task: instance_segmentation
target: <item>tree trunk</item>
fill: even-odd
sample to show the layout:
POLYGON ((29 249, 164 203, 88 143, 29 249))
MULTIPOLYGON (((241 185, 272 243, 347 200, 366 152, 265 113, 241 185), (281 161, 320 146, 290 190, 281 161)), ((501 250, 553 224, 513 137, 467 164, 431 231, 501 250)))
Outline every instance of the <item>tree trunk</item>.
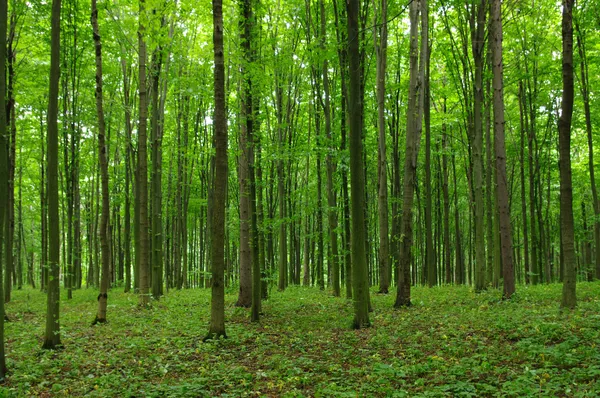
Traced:
MULTIPOLYGON (((387 60, 387 0, 381 0, 380 5, 380 14, 381 24, 379 30, 379 36, 377 35, 377 28, 374 28, 374 35, 377 59, 376 72, 376 91, 378 115, 377 121, 378 133, 378 213, 379 233, 380 237, 379 244, 379 292, 385 294, 389 292, 389 278, 390 256, 388 211, 387 182, 386 136, 385 103, 386 90, 385 89, 387 60), (377 43, 377 36, 380 39, 377 43)), ((378 23, 376 17, 374 27, 378 23)))
POLYGON ((363 149, 361 104, 362 98, 360 94, 361 84, 359 43, 358 39, 359 29, 358 17, 359 13, 359 0, 350 0, 346 2, 347 12, 348 48, 349 70, 349 99, 348 103, 350 136, 350 164, 351 184, 352 250, 353 294, 355 314, 353 324, 354 328, 358 329, 370 326, 369 313, 369 294, 367 272, 367 260, 365 244, 364 202, 365 192, 365 176, 363 175, 362 160, 363 149))
POLYGON ((149 283, 150 276, 149 255, 148 212, 148 178, 147 155, 147 114, 148 110, 146 82, 146 57, 145 26, 146 13, 145 8, 145 0, 139 0, 139 25, 138 29, 139 61, 139 115, 138 138, 136 195, 138 199, 137 218, 139 243, 137 248, 140 253, 135 256, 139 258, 138 268, 139 278, 139 306, 146 307, 150 304, 149 283))
POLYGON ((471 14, 471 21, 472 49, 475 67, 474 85, 474 127, 472 140, 474 203, 474 229, 475 239, 474 243, 475 253, 475 290, 480 291, 486 289, 485 270, 485 229, 484 206, 483 179, 483 136, 482 109, 484 101, 483 82, 484 52, 485 47, 486 1, 482 0, 477 6, 476 11, 471 14))
POLYGON ((595 256, 594 269, 593 277, 600 280, 600 204, 598 196, 595 178, 593 139, 590 104, 589 79, 587 56, 584 37, 576 22, 575 28, 577 33, 577 45, 580 59, 581 92, 584 103, 584 107, 588 148, 588 163, 592 195, 592 203, 595 217, 594 226, 595 256))
MULTIPOLYGON (((449 138, 447 132, 447 127, 445 123, 442 126, 442 152, 443 156, 442 161, 443 187, 443 205, 444 209, 443 230, 444 263, 445 275, 445 284, 451 284, 453 280, 451 257, 450 228, 450 208, 449 185, 449 171, 448 167, 449 147, 449 138)), ((443 98, 443 109, 445 115, 447 111, 446 99, 447 98, 443 98)))
POLYGON ((519 82, 519 94, 520 116, 520 127, 521 131, 520 138, 520 166, 521 200, 521 215, 523 227, 523 244, 525 283, 530 284, 530 276, 531 270, 529 260, 529 245, 527 209, 527 205, 525 185, 525 156, 524 152, 525 144, 525 116, 524 92, 522 84, 519 82))
MULTIPOLYGON (((7 371, 5 353, 4 322, 5 320, 5 306, 3 298, 2 273, 3 268, 2 263, 2 247, 4 227, 8 214, 8 198, 6 194, 9 186, 9 180, 8 148, 9 138, 7 130, 6 83, 6 73, 0 74, 0 193, 0 230, 0 379, 4 381, 7 371)), ((0 48, 5 49, 7 40, 6 36, 7 26, 7 2, 3 0, 0 4, 0 48)), ((0 70, 4 71, 6 64, 6 51, 0 51, 0 70)), ((48 319, 51 319, 50 306, 49 304, 48 319)), ((57 87, 56 94, 58 94, 58 84, 57 87)), ((53 44, 56 44, 53 39, 53 44)))
MULTIPOLYGON (((421 125, 420 120, 422 115, 421 111, 423 103, 422 88, 423 71, 419 66, 418 32, 419 28, 419 16, 421 7, 427 8, 426 1, 417 0, 410 3, 410 29, 409 92, 408 101, 405 154, 404 187, 402 209, 402 216, 399 247, 399 266, 397 295, 394 307, 398 308, 410 306, 411 302, 410 292, 411 288, 411 272, 413 236, 413 206, 416 177, 416 172, 421 125)), ((422 44, 421 53, 422 60, 426 58, 427 44, 422 44)), ((422 31, 422 42, 427 43, 427 33, 422 31)))
POLYGON ((102 58, 102 47, 100 33, 98 23, 98 17, 97 0, 91 0, 91 21, 93 33, 95 52, 96 76, 96 88, 95 92, 98 123, 98 146, 99 164, 101 177, 102 205, 102 212, 100 224, 100 237, 102 258, 102 274, 100 287, 100 291, 98 297, 98 311, 94 323, 104 323, 107 319, 107 304, 109 281, 110 260, 108 243, 109 239, 108 230, 110 209, 109 200, 109 184, 108 169, 107 148, 105 136, 105 123, 103 105, 103 81, 102 58))
POLYGON ((239 197, 240 237, 239 250, 239 262, 240 266, 239 273, 240 282, 238 299, 235 306, 250 308, 252 301, 252 269, 251 234, 251 228, 249 172, 249 147, 247 125, 244 117, 241 117, 242 120, 239 127, 239 139, 240 153, 238 163, 239 197))
MULTIPOLYGON (((60 69, 60 22, 61 0, 53 0, 52 5, 51 40, 50 82, 47 127, 47 179, 48 183, 47 190, 48 218, 48 240, 48 264, 49 268, 47 286, 48 293, 46 326, 45 339, 43 345, 43 349, 55 349, 61 345, 59 315, 60 289, 59 282, 60 266, 59 268, 60 254, 59 206, 58 171, 58 104, 60 69)), ((4 92, 4 76, 0 80, 0 92, 4 92)), ((5 125, 6 119, 0 120, 0 125, 5 125)), ((2 32, 6 32, 6 26, 0 28, 2 32)), ((4 48, 4 44, 0 42, 0 48, 4 48)), ((4 110, 4 104, 0 104, 0 108, 4 110)))
MULTIPOLYGON (((162 286, 163 264, 163 236, 162 213, 162 133, 159 101, 160 79, 162 64, 162 47, 160 44, 153 53, 151 70, 152 94, 151 143, 152 172, 151 179, 151 194, 152 198, 151 215, 151 244, 152 252, 151 259, 152 275, 151 279, 152 283, 152 298, 158 300, 161 295, 162 286)), ((178 287, 181 287, 182 279, 178 280, 178 287)), ((161 24, 161 29, 164 22, 164 18, 161 24)))
MULTIPOLYGON (((425 130, 425 233, 426 237, 425 260, 428 286, 431 287, 436 284, 436 274, 437 262, 433 239, 432 211, 433 211, 431 184, 431 139, 430 116, 430 93, 429 80, 430 66, 429 42, 427 37, 425 37, 422 46, 427 49, 426 53, 421 55, 425 64, 425 74, 423 82, 423 106, 425 130)), ((422 32, 428 32, 429 28, 429 15, 427 3, 424 3, 424 7, 422 11, 422 32)))
MULTIPOLYGON (((330 282, 332 286, 334 296, 340 297, 340 274, 339 263, 337 222, 337 212, 336 193, 334 183, 335 164, 332 155, 335 151, 334 141, 332 136, 330 94, 330 85, 328 71, 329 67, 327 57, 323 56, 322 79, 324 94, 324 100, 322 104, 324 112, 325 122, 325 129, 328 145, 327 158, 326 156, 327 178, 328 222, 330 243, 330 255, 328 259, 331 277, 330 282)), ((326 18, 324 0, 320 0, 320 22, 321 50, 324 54, 326 50, 326 18)))
POLYGON ((215 167, 214 184, 212 192, 214 205, 212 214, 213 218, 211 224, 211 270, 212 274, 211 283, 211 319, 207 339, 214 338, 226 337, 224 318, 225 303, 224 280, 223 282, 225 263, 225 210, 227 190, 228 166, 227 143, 227 123, 225 107, 225 76, 224 65, 222 0, 213 0, 213 35, 214 57, 214 99, 215 103, 214 114, 214 136, 215 154, 214 159, 215 167))
POLYGON ((570 156, 571 152, 571 125, 573 109, 574 93, 573 70, 573 33, 572 18, 573 0, 563 0, 562 23, 562 74, 563 88, 560 118, 558 122, 559 136, 560 205, 562 245, 564 260, 563 286, 561 307, 571 309, 576 306, 576 266, 573 213, 572 202, 572 177, 570 156))
POLYGON ((503 34, 501 10, 501 0, 493 0, 491 8, 492 30, 493 35, 492 58, 493 80, 494 122, 494 135, 497 177, 497 193, 498 217, 500 233, 500 241, 503 284, 503 298, 508 299, 515 293, 515 287, 514 268, 512 254, 512 242, 508 183, 506 173, 506 158, 504 124, 503 69, 502 50, 503 34))

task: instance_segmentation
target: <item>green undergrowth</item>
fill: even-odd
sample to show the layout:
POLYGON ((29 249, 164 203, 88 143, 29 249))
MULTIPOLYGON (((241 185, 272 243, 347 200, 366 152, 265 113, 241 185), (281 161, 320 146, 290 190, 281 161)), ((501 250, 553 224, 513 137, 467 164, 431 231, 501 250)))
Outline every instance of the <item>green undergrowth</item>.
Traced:
POLYGON ((210 290, 171 291, 149 310, 137 308, 137 296, 114 290, 109 293, 108 323, 90 327, 95 315, 97 290, 89 289, 75 290, 73 300, 61 299, 61 327, 64 349, 57 351, 41 351, 45 320, 45 296, 36 290, 15 291, 6 308, 10 321, 6 325, 8 377, 0 391, 5 396, 189 397, 212 396, 313 396, 318 397, 341 396, 427 396, 597 396, 600 392, 600 283, 580 283, 578 287, 579 306, 574 312, 559 312, 561 285, 519 287, 516 296, 509 302, 498 301, 500 293, 496 290, 476 294, 466 287, 413 288, 413 307, 393 311, 394 295, 379 295, 372 291, 372 328, 351 331, 352 302, 312 288, 291 287, 282 293, 273 290, 270 299, 263 304, 264 315, 258 324, 249 323, 249 309, 235 308, 236 289, 229 289, 226 299, 227 339, 203 343, 209 320, 210 290))

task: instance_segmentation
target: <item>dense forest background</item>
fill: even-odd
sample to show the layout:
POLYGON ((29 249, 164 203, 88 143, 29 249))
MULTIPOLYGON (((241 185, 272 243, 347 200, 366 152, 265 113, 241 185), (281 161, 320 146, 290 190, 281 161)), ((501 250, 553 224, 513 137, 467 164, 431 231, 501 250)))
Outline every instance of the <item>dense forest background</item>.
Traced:
MULTIPOLYGON (((0 2, 0 66, 6 73, 0 77, 0 315, 13 296, 40 290, 47 293, 45 348, 62 347, 59 309, 90 295, 86 288, 99 289, 95 325, 110 319, 109 292, 117 292, 120 305, 134 293, 141 308, 157 306, 172 289, 211 288, 211 317, 207 340, 225 336, 225 318, 237 318, 226 304, 234 293, 236 307, 251 308, 251 321, 257 321, 276 307, 292 285, 315 286, 311 300, 342 296, 353 299, 354 330, 371 326, 370 313, 395 293, 393 307, 407 309, 414 304, 411 286, 467 285, 485 301, 492 295, 515 304, 542 292, 556 292, 556 286, 519 294, 532 285, 563 283, 561 308, 576 308, 576 284, 600 279, 600 207, 595 178, 594 148, 598 144, 600 67, 600 4, 597 0, 553 2, 544 0, 510 1, 411 0, 407 2, 340 0, 287 0, 190 1, 4 0, 0 2)), ((5 374, 4 317, 0 317, 0 377, 5 374)), ((466 288, 438 291, 441 297, 459 301, 466 288)), ((583 290, 586 309, 595 285, 586 283, 583 290)), ((387 311, 373 322, 391 324, 387 311)), ((417 289, 420 302, 434 302, 417 289)))
MULTIPOLYGON (((409 284, 470 284, 477 290, 500 286, 508 251, 517 283, 562 282, 565 262, 561 245, 558 120, 561 114, 562 64, 561 6, 545 1, 505 2, 499 15, 490 3, 445 1, 397 3, 360 2, 356 41, 348 39, 346 4, 338 1, 260 1, 226 2, 223 6, 225 108, 228 134, 224 232, 225 286, 240 285, 238 306, 251 306, 252 275, 261 275, 263 299, 274 285, 281 291, 291 284, 316 285, 352 297, 351 214, 350 170, 355 166, 364 176, 361 198, 367 281, 384 293, 400 279, 409 284), (358 108, 348 108, 354 82, 347 43, 358 44, 358 108), (350 140, 352 112, 347 109, 359 109, 361 152, 352 159, 350 140), (500 65, 504 75, 499 82, 505 109, 496 114, 492 65, 500 65), (498 170, 499 140, 505 147, 505 170, 498 170), (492 62, 498 37, 500 41, 500 64, 492 62), (502 251, 503 232, 513 241, 502 251)), ((82 287, 100 287, 103 246, 107 251, 107 284, 158 298, 170 289, 208 287, 211 276, 211 229, 215 165, 212 21, 211 4, 182 1, 100 2, 90 25, 91 6, 77 0, 64 0, 61 9, 57 115, 58 149, 58 220, 48 215, 47 127, 50 74, 51 3, 8 1, 6 76, 8 187, 4 248, 4 297, 10 302, 11 290, 28 284, 44 290, 53 279, 46 266, 54 237, 60 242, 60 281, 69 292, 82 287), (105 156, 108 212, 102 210, 104 175, 99 149, 105 156), (100 68, 100 109, 98 103, 98 43, 102 40, 100 68)), ((598 99, 600 6, 592 0, 578 3, 573 11, 575 95, 570 147, 577 279, 590 280, 600 277, 600 209, 595 185, 593 152, 596 141, 598 99)), ((398 301, 410 305, 410 294, 398 301)))

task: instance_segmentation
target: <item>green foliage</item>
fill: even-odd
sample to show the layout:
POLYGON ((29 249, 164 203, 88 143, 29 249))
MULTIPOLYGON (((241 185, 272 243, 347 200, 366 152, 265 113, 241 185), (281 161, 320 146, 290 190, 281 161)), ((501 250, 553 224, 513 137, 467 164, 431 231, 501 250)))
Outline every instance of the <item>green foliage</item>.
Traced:
POLYGON ((209 318, 209 290, 172 291, 147 311, 140 311, 135 296, 114 291, 110 293, 110 323, 89 327, 96 310, 94 290, 81 290, 62 305, 63 351, 40 351, 40 340, 43 333, 45 300, 42 293, 30 290, 16 291, 6 310, 12 322, 6 325, 8 363, 11 373, 0 391, 1 396, 155 396, 178 397, 218 396, 348 396, 462 396, 595 396, 600 388, 600 298, 600 283, 581 283, 578 287, 581 303, 576 311, 566 314, 559 313, 560 285, 521 286, 517 297, 509 302, 497 301, 498 293, 491 291, 476 295, 466 287, 414 288, 413 307, 399 311, 391 309, 393 297, 373 294, 373 327, 358 331, 348 329, 352 311, 351 302, 314 289, 291 287, 283 293, 274 292, 263 306, 265 314, 260 324, 250 323, 246 309, 234 307, 236 289, 232 287, 227 290, 226 311, 228 339, 201 343, 209 318))

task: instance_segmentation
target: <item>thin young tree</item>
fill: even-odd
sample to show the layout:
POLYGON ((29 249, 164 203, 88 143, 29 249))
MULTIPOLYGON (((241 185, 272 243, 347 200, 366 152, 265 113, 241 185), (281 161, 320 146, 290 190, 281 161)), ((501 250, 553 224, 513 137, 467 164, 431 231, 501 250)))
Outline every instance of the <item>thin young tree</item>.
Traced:
POLYGON ((588 163, 592 196, 592 203, 594 211, 594 237, 596 253, 594 267, 594 271, 592 274, 596 279, 600 279, 600 201, 598 198, 595 176, 593 136, 590 103, 590 87, 589 79, 588 62, 585 37, 577 22, 576 21, 575 26, 577 37, 577 46, 580 60, 581 94, 583 99, 588 147, 588 163))
POLYGON ((574 0, 563 0, 562 21, 562 81, 563 85, 561 111, 558 123, 559 137, 559 146, 560 196, 560 220, 564 266, 562 299, 561 308, 573 309, 576 305, 576 263, 574 229, 574 224, 572 202, 572 194, 571 147, 571 126, 573 110, 574 94, 573 61, 573 22, 572 15, 574 0))
POLYGON ((370 326, 369 313, 369 301, 368 274, 365 241, 364 203, 365 191, 365 185, 364 170, 362 166, 363 143, 362 138, 362 127, 363 119, 360 111, 361 107, 361 84, 359 42, 359 0, 348 0, 346 4, 347 10, 348 51, 349 69, 349 95, 348 104, 350 140, 349 138, 351 186, 351 203, 352 231, 351 236, 353 283, 354 316, 353 327, 358 329, 370 326))
POLYGON ((485 55, 485 31, 487 12, 486 0, 479 0, 472 8, 470 15, 472 50, 475 67, 474 79, 473 83, 474 91, 473 111, 474 115, 473 122, 472 147, 473 169, 474 220, 475 228, 474 232, 475 260, 475 291, 481 291, 486 288, 485 267, 485 231, 483 177, 484 168, 483 151, 483 114, 482 110, 484 102, 483 74, 485 55))
POLYGON ((214 184, 212 192, 214 205, 212 213, 211 234, 211 269, 212 273, 211 284, 211 317, 208 335, 206 339, 226 337, 224 317, 225 296, 224 289, 225 245, 225 207, 227 191, 228 158, 227 149, 227 123, 225 109, 225 70, 224 65, 222 0, 213 0, 213 35, 214 57, 214 138, 215 152, 214 161, 215 167, 214 184))
MULTIPOLYGON (((3 242, 3 234, 8 211, 7 209, 8 189, 8 144, 6 103, 6 75, 3 73, 0 74, 0 242, 3 242)), ((2 263, 2 244, 0 244, 0 381, 4 380, 7 370, 6 366, 4 336, 4 327, 5 307, 3 298, 2 263)), ((7 0, 2 0, 0 3, 0 49, 6 48, 7 14, 7 0)), ((4 70, 6 62, 6 53, 0 50, 0 70, 4 70)))
MULTIPOLYGON (((381 21, 379 29, 379 35, 374 35, 377 59, 376 74, 377 117, 378 137, 378 183, 379 187, 378 196, 379 249, 379 293, 388 294, 389 285, 390 249, 389 234, 387 180, 386 135, 385 100, 386 90, 385 91, 387 56, 387 41, 388 37, 387 24, 387 0, 381 0, 379 13, 381 21)), ((376 20, 374 26, 378 26, 376 20)))
POLYGON ((503 70, 503 33, 501 9, 501 0, 492 0, 491 7, 492 48, 493 94, 494 128, 494 135, 497 177, 497 211, 499 223, 503 286, 503 298, 508 299, 515 293, 515 282, 512 252, 512 243, 508 184, 506 172, 506 157, 504 123, 503 70))
MULTIPOLYGON (((61 346, 59 314, 60 287, 59 282, 60 241, 59 218, 58 153, 58 104, 60 69, 60 26, 61 0, 52 0, 51 35, 50 81, 47 120, 47 196, 48 218, 48 256, 47 309, 45 337, 42 349, 55 349, 61 346)), ((4 85, 0 90, 4 93, 4 85)), ((6 78, 2 77, 2 82, 6 78)))
POLYGON ((150 277, 149 260, 148 208, 148 178, 147 155, 147 116, 148 110, 146 80, 146 62, 145 21, 146 17, 145 12, 145 0, 139 0, 139 17, 138 40, 139 50, 138 54, 139 58, 139 114, 138 137, 136 199, 138 200, 137 207, 137 220, 139 224, 138 236, 139 242, 137 246, 138 253, 136 253, 139 269, 139 302, 140 306, 145 307, 149 305, 149 281, 150 277))
POLYGON ((98 17, 97 0, 91 0, 91 21, 95 51, 96 80, 96 87, 95 92, 98 129, 98 151, 101 180, 101 190, 102 210, 100 224, 100 230, 101 260, 102 261, 101 272, 100 291, 98 297, 98 311, 94 323, 102 323, 106 322, 110 263, 111 257, 109 251, 109 240, 108 229, 110 212, 109 197, 109 184, 107 150, 105 128, 105 122, 103 104, 103 80, 102 57, 102 45, 98 22, 98 17))
MULTIPOLYGON (((324 112, 325 124, 325 131, 329 149, 326 157, 327 177, 327 190, 328 212, 327 210, 330 245, 330 253, 328 263, 330 267, 331 284, 333 289, 333 296, 340 297, 340 275, 338 242, 336 193, 334 183, 335 163, 332 155, 335 151, 332 134, 331 111, 330 91, 329 66, 327 58, 323 54, 322 79, 324 98, 321 104, 324 112)), ((325 4, 324 0, 320 0, 319 4, 320 12, 320 41, 321 51, 325 54, 327 46, 326 27, 326 17, 325 4)))
MULTIPOLYGON (((412 210, 416 175, 418 144, 420 137, 420 127, 422 96, 422 75, 419 66, 418 30, 420 9, 423 4, 421 0, 410 3, 410 21, 409 90, 407 116, 407 128, 405 148, 404 193, 402 208, 402 216, 399 249, 399 265, 397 294, 394 306, 395 308, 411 306, 411 278, 410 271, 413 240, 413 230, 412 210)), ((423 49, 427 49, 426 45, 421 48, 423 58, 423 49)))

